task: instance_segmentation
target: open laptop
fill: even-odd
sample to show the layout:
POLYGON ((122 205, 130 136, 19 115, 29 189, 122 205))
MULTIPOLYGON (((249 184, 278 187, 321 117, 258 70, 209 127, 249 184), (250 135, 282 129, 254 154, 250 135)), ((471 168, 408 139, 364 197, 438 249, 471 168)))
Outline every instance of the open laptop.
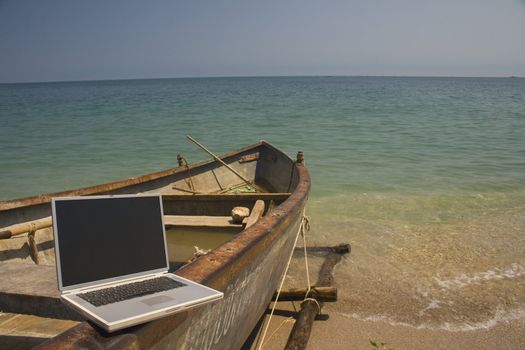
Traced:
POLYGON ((121 195, 113 196, 69 197, 53 198, 52 208, 56 261, 59 289, 64 300, 86 317, 110 332, 158 318, 222 298, 223 293, 175 275, 168 272, 169 264, 163 218, 162 201, 160 195, 121 195))

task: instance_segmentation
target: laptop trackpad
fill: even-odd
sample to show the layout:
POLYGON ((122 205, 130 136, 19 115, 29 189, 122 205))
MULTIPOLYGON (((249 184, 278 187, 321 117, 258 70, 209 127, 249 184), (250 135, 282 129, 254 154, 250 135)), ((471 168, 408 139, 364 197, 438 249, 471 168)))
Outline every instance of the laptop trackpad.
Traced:
POLYGON ((161 295, 157 296, 141 300, 141 302, 149 306, 153 306, 159 304, 167 302, 174 300, 174 299, 168 296, 164 295, 161 295))

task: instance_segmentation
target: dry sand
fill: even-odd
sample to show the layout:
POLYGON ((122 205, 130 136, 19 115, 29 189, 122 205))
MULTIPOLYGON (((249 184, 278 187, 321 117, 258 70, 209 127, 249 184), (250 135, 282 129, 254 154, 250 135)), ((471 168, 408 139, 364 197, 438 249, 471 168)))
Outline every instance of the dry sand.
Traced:
MULTIPOLYGON (((416 349, 445 349, 449 350, 462 349, 525 349, 525 318, 508 322, 501 322, 489 329, 456 332, 443 330, 419 329, 410 326, 398 325, 392 325, 383 321, 365 321, 344 316, 337 312, 337 303, 325 306, 323 313, 329 315, 329 319, 315 321, 307 349, 399 349, 407 350, 416 349), (372 345, 373 341, 377 346, 372 345)), ((267 335, 266 350, 280 350, 284 348, 293 323, 288 321, 281 326, 282 322, 288 319, 288 315, 283 315, 285 310, 293 310, 291 303, 278 303, 278 304, 267 335), (282 327, 274 335, 269 337, 278 326, 282 327)), ((257 349, 254 344, 250 349, 257 349)))

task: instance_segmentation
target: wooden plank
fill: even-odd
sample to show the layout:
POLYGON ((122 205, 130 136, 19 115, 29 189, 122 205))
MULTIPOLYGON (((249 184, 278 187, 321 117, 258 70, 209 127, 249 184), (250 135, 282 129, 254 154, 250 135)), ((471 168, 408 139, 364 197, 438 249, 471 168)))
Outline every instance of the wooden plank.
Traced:
POLYGON ((61 302, 58 287, 56 270, 55 266, 13 263, 4 263, 0 264, 0 276, 2 276, 2 283, 0 283, 0 310, 7 312, 29 314, 46 317, 77 320, 83 319, 77 313, 61 302))
POLYGON ((246 221, 246 225, 245 228, 248 228, 257 222, 262 215, 263 215, 265 207, 264 201, 260 200, 257 200, 251 212, 249 217, 244 219, 243 222, 246 221))
POLYGON ((239 163, 244 163, 254 161, 259 159, 260 158, 260 154, 259 152, 255 152, 257 153, 249 154, 244 156, 239 159, 239 163))
POLYGON ((0 324, 0 335, 18 336, 41 337, 53 337, 78 324, 78 322, 69 320, 61 320, 46 318, 32 315, 14 314, 10 313, 5 315, 11 316, 10 318, 0 324))
MULTIPOLYGON (((350 244, 344 243, 342 243, 336 246, 308 246, 307 248, 307 252, 310 253, 332 253, 345 254, 350 252, 351 248, 350 244)), ((296 253, 303 253, 304 251, 304 247, 300 246, 302 247, 296 247, 294 251, 296 253)))
POLYGON ((30 295, 37 295, 55 298, 59 298, 58 285, 56 275, 56 270, 55 266, 13 263, 2 263, 0 266, 0 276, 2 276, 2 283, 0 283, 0 293, 20 293, 30 295))
POLYGON ((189 227, 223 227, 242 228, 242 224, 234 222, 231 217, 227 216, 193 216, 171 215, 164 215, 164 223, 166 226, 189 227))
POLYGON ((0 327, 1 329, 2 324, 10 319, 17 316, 15 315, 17 314, 7 313, 0 312, 0 327))
POLYGON ((79 322, 72 321, 38 317, 38 316, 8 313, 4 314, 0 313, 0 350, 22 350, 31 349, 49 339, 77 325, 79 322))
POLYGON ((0 350, 26 350, 33 349, 44 342, 50 338, 44 337, 34 337, 24 336, 2 335, 0 333, 0 350))
MULTIPOLYGON (((304 301, 305 298, 313 298, 320 302, 333 302, 337 301, 337 288, 333 287, 319 287, 313 286, 308 290, 305 288, 292 288, 284 290, 280 290, 278 302, 289 301, 304 301)), ((277 300, 277 291, 272 298, 272 302, 277 300)))

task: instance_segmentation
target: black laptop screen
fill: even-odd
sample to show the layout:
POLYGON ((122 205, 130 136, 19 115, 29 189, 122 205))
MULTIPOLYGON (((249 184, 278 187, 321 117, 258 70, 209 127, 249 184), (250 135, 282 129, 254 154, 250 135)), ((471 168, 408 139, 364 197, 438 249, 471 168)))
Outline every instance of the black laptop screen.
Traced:
POLYGON ((62 286, 64 287, 163 268, 167 268, 167 262, 163 231, 161 202, 158 196, 138 196, 134 197, 124 197, 77 199, 56 199, 55 204, 55 210, 54 217, 57 230, 58 248, 61 270, 62 286))

